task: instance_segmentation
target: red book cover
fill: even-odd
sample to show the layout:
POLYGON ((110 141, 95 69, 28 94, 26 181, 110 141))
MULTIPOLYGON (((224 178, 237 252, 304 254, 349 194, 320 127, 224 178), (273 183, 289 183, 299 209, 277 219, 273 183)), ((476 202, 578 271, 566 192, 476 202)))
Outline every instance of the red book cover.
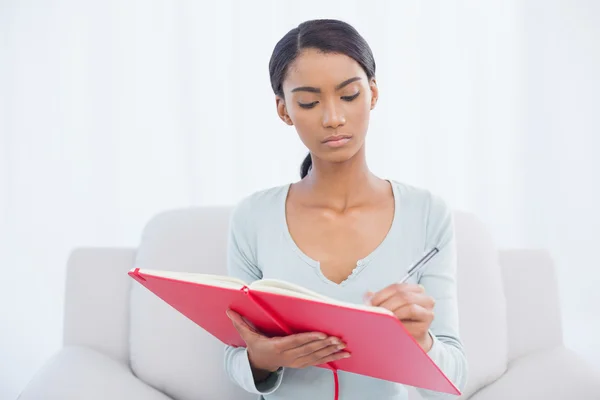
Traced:
POLYGON ((229 309, 236 311, 267 336, 283 336, 287 334, 315 331, 338 337, 347 345, 344 351, 348 351, 352 356, 320 367, 345 371, 426 389, 457 395, 462 394, 406 330, 401 322, 390 312, 381 308, 345 303, 327 298, 291 284, 274 281, 258 281, 248 285, 232 277, 136 269, 129 272, 130 276, 168 304, 225 344, 239 347, 245 345, 225 311, 229 309))

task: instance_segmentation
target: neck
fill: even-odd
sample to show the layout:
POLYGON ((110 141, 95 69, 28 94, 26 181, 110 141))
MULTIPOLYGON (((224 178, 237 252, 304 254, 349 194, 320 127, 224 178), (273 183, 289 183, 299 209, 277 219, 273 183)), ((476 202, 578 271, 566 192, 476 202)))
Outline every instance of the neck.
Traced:
POLYGON ((369 170, 366 161, 364 145, 355 156, 344 162, 334 163, 317 159, 313 159, 313 164, 308 176, 303 179, 305 189, 310 191, 319 199, 324 199, 335 207, 345 208, 357 202, 362 202, 365 197, 370 195, 381 181, 369 170))

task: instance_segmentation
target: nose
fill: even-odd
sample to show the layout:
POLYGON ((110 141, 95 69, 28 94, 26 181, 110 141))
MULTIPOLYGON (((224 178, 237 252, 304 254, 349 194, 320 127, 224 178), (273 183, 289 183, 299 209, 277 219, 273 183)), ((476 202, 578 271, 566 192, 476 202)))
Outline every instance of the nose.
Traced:
POLYGON ((329 104, 323 108, 322 124, 324 128, 336 128, 345 124, 346 122, 342 109, 341 111, 334 102, 329 102, 329 104))

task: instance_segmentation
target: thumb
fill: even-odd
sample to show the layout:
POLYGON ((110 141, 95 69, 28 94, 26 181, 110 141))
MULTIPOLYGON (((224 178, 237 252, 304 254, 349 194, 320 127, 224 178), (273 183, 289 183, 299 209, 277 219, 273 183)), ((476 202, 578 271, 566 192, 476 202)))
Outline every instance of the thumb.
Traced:
POLYGON ((371 300, 372 296, 373 298, 374 293, 370 291, 367 291, 363 296, 363 300, 365 304, 370 305, 372 305, 371 300))
POLYGON ((235 328, 241 336, 243 340, 247 342, 247 339, 251 339, 253 336, 257 336, 258 334, 243 318, 241 315, 236 312, 231 310, 227 310, 226 313, 232 322, 235 328))

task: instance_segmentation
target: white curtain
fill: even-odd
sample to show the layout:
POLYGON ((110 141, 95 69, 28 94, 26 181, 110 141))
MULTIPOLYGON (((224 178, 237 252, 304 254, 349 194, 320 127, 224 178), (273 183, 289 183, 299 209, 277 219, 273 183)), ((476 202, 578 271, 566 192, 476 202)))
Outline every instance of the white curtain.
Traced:
POLYGON ((381 97, 372 117, 367 146, 369 165, 380 175, 428 188, 444 196, 455 208, 474 212, 488 224, 499 247, 547 247, 558 262, 568 343, 592 361, 600 359, 600 324, 588 322, 600 303, 596 286, 600 280, 600 266, 593 253, 600 226, 600 180, 598 103, 600 59, 599 4, 591 1, 442 1, 438 2, 358 1, 143 1, 0 1, 0 362, 0 398, 13 399, 35 370, 60 346, 65 265, 69 252, 76 246, 136 246, 143 225, 156 213, 170 208, 233 203, 254 190, 294 181, 306 151, 293 130, 278 119, 268 77, 268 59, 278 38, 306 19, 329 17, 349 21, 365 36, 375 54, 381 97))

